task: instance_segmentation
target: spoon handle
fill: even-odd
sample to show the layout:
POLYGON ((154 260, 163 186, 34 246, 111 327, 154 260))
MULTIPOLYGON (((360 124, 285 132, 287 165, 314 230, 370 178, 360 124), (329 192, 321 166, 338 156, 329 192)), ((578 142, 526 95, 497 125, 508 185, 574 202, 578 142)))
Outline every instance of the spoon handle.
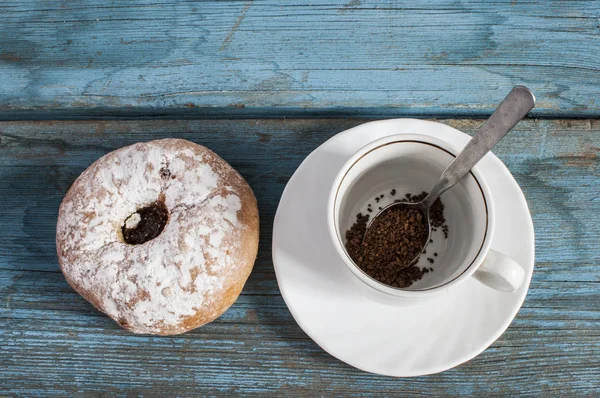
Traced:
POLYGON ((522 119, 535 106, 535 96, 529 89, 523 86, 516 86, 511 91, 461 152, 443 173, 441 177, 429 194, 422 202, 427 208, 444 192, 458 182, 522 119))

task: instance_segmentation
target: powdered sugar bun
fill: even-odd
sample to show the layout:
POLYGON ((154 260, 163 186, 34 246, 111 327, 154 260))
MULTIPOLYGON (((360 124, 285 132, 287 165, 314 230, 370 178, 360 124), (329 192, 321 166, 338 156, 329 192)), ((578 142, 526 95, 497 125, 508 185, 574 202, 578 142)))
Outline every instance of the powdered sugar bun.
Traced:
POLYGON ((163 139, 133 145, 111 152, 95 162, 77 178, 61 204, 58 217, 56 243, 60 266, 69 284, 97 308, 134 333, 147 333, 165 335, 182 333, 211 321, 220 315, 237 299, 253 267, 258 247, 258 210, 253 192, 245 181, 229 164, 205 147, 180 139, 163 139), (148 217, 166 221, 162 230, 156 237, 139 244, 126 243, 125 233, 142 227, 148 217), (158 203, 168 214, 165 219, 144 213, 143 209, 158 203))

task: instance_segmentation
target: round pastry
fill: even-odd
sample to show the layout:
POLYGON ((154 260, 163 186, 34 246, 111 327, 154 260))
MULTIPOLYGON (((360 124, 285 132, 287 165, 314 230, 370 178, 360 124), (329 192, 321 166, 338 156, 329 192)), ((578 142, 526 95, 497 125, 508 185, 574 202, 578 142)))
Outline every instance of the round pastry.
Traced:
POLYGON ((71 286, 98 309, 132 332, 165 335, 182 333, 211 321, 221 315, 238 297, 252 269, 257 254, 259 221, 256 200, 249 185, 229 164, 207 148, 182 139, 163 139, 129 146, 107 154, 95 162, 77 178, 63 200, 59 211, 56 240, 58 257, 62 271, 71 286))

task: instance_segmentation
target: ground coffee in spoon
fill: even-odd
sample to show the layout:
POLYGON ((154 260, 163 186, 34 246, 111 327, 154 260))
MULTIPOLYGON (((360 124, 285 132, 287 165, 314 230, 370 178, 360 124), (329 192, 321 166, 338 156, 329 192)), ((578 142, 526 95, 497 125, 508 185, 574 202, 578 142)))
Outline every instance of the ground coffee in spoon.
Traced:
MULTIPOLYGON (((346 233, 346 249, 351 258, 362 270, 375 279, 385 284, 395 287, 404 288, 421 279, 424 274, 433 270, 433 268, 422 268, 409 264, 419 254, 427 242, 428 232, 424 216, 416 209, 391 208, 374 220, 367 233, 367 226, 370 216, 359 213, 355 222, 346 233)), ((441 227, 447 239, 448 229, 443 214, 444 206, 438 198, 430 210, 431 223, 434 230, 441 227)), ((397 201, 419 202, 428 194, 424 192, 418 195, 407 194, 405 198, 397 201)), ((432 264, 437 253, 427 259, 432 264)), ((383 196, 379 196, 374 200, 378 203, 383 196)), ((391 196, 395 195, 396 191, 392 189, 391 196)), ((370 203, 367 210, 371 209, 370 203)))

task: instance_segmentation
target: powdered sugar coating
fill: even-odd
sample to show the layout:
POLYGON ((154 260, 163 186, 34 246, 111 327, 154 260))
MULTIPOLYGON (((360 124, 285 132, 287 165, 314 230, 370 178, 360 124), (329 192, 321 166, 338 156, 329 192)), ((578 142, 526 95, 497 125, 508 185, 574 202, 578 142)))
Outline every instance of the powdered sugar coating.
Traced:
POLYGON ((237 297, 253 265, 258 237, 258 216, 254 196, 243 178, 224 161, 208 149, 184 140, 166 139, 132 145, 107 154, 89 167, 75 182, 61 205, 57 227, 57 248, 62 269, 70 284, 97 307, 125 327, 137 333, 173 334, 182 332, 210 321, 220 315, 237 297), (143 244, 131 245, 123 241, 120 228, 135 211, 161 198, 170 212, 168 223, 159 236, 143 244))

